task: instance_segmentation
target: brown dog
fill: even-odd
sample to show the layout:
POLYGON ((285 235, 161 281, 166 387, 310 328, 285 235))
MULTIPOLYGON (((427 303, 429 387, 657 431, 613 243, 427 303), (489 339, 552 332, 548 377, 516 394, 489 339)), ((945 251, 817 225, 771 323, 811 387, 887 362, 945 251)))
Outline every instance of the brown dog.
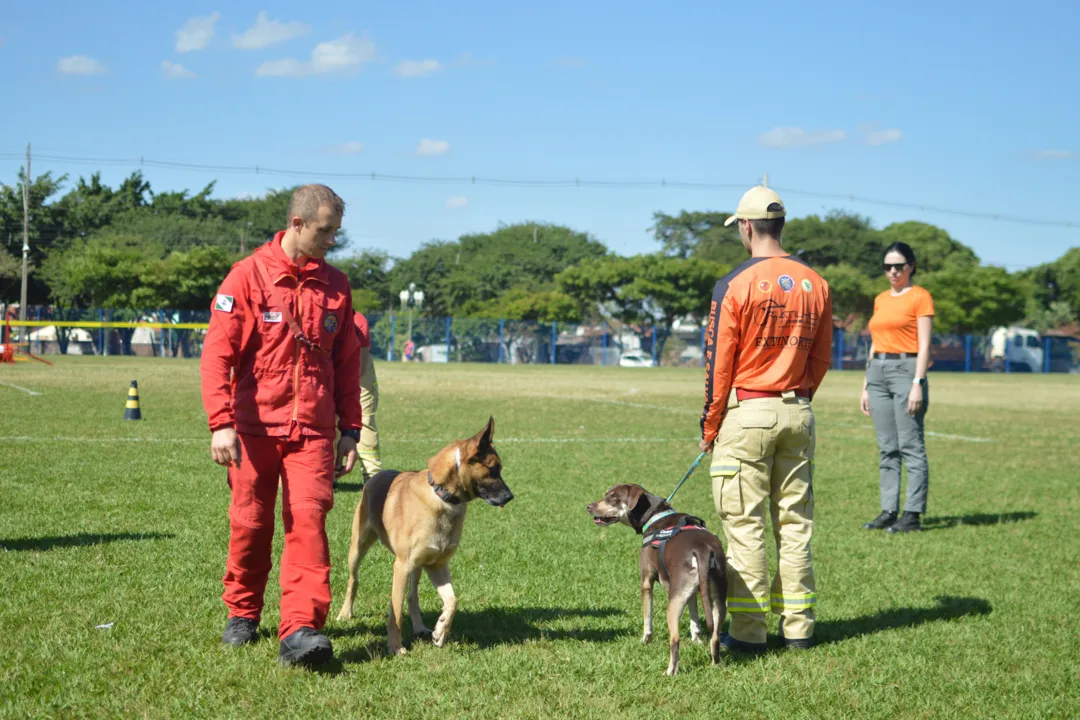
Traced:
POLYGON ((426 471, 406 472, 387 470, 377 473, 365 486, 354 515, 349 552, 349 578, 338 620, 351 619, 359 564, 377 538, 395 555, 387 641, 390 654, 403 654, 401 631, 403 602, 407 582, 410 586, 408 600, 413 632, 418 637, 431 635, 436 646, 444 646, 457 607, 448 565, 459 545, 468 503, 479 497, 495 507, 502 507, 514 498, 501 476, 502 464, 493 444, 494 421, 491 417, 487 426, 474 437, 452 443, 428 460, 426 471), (442 610, 433 633, 424 626, 418 603, 418 584, 421 569, 425 570, 442 600, 442 610))
POLYGON ((679 657, 679 620, 689 602, 692 642, 701 642, 697 600, 699 593, 710 634, 710 652, 713 664, 719 663, 720 645, 719 634, 727 613, 726 557, 720 539, 705 529, 703 521, 687 514, 675 512, 665 499, 651 494, 639 485, 619 484, 609 489, 603 498, 587 506, 596 526, 606 526, 620 522, 645 535, 640 556, 641 586, 644 620, 643 644, 652 640, 652 600, 654 583, 658 578, 668 592, 667 620, 669 632, 670 657, 666 675, 673 676, 677 673, 679 657))

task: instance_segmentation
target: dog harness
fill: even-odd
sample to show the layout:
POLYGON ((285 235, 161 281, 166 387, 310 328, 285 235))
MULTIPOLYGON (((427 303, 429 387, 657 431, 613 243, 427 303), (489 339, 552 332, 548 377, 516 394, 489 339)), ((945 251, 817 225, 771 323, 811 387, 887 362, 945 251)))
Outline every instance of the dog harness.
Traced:
MULTIPOLYGON (((664 559, 664 552, 667 542, 684 530, 707 530, 705 522, 698 517, 686 515, 680 524, 644 535, 642 547, 652 546, 658 550, 658 558, 660 569, 664 576, 670 577, 664 559)), ((675 510, 669 510, 652 517, 643 530, 647 530, 649 526, 664 517, 675 514, 675 510)))
POLYGON ((452 505, 456 505, 461 503, 461 499, 457 497, 440 485, 436 484, 433 479, 430 469, 427 474, 427 482, 433 489, 436 495, 442 500, 452 505))

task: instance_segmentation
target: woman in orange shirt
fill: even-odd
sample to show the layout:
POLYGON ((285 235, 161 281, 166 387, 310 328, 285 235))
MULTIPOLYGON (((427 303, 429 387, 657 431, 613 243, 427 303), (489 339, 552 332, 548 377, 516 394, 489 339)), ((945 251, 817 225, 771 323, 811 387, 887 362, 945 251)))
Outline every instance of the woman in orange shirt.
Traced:
POLYGON ((860 404, 863 414, 873 418, 880 451, 880 481, 881 515, 862 527, 897 532, 921 530, 920 517, 926 511, 928 488, 928 466, 924 440, 924 419, 928 404, 927 371, 934 310, 932 297, 928 291, 911 283, 916 271, 914 251, 906 243, 896 242, 885 249, 884 268, 891 287, 875 298, 873 315, 868 325, 872 340, 860 404), (901 477, 901 459, 908 473, 907 495, 903 515, 898 519, 901 477))

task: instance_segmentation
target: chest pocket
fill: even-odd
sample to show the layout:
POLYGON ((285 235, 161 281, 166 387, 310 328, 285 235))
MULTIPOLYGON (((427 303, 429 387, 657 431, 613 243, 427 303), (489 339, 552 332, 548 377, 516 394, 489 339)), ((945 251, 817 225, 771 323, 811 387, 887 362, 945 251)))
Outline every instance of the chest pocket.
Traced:
MULTIPOLYGON (((276 348, 284 349, 285 344, 291 333, 281 308, 268 293, 264 292, 256 297, 253 309, 256 315, 255 320, 255 326, 265 348, 272 350, 276 348)), ((293 291, 288 288, 279 288, 283 298, 289 297, 293 291)))
POLYGON ((317 292, 313 292, 304 298, 306 304, 305 315, 309 322, 305 324, 310 333, 309 337, 322 348, 328 352, 332 350, 334 343, 339 334, 349 329, 348 318, 344 318, 345 295, 339 292, 323 293, 321 289, 317 292))

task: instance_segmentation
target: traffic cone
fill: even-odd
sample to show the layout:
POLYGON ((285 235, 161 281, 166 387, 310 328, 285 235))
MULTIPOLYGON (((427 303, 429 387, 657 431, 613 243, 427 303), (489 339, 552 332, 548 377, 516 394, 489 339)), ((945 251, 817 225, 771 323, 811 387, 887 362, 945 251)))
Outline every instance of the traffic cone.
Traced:
POLYGON ((124 420, 142 420, 139 402, 137 381, 133 380, 129 389, 125 412, 124 416, 124 420))

